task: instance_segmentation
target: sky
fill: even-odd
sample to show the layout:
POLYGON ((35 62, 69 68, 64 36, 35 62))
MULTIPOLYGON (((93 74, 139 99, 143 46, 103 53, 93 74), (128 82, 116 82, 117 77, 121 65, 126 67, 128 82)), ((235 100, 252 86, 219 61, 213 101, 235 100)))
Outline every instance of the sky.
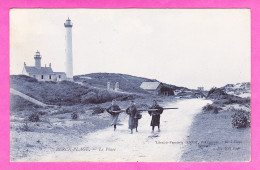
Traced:
POLYGON ((250 9, 10 9, 10 74, 21 74, 24 62, 26 62, 27 66, 34 65, 34 54, 38 49, 42 56, 42 66, 52 63, 52 67, 55 72, 65 71, 65 30, 64 23, 69 16, 73 24, 72 33, 72 43, 74 75, 86 74, 99 72, 118 73, 127 74, 154 79, 156 79, 162 82, 195 89, 200 86, 210 89, 212 87, 220 87, 231 83, 246 82, 251 81, 251 56, 250 9))

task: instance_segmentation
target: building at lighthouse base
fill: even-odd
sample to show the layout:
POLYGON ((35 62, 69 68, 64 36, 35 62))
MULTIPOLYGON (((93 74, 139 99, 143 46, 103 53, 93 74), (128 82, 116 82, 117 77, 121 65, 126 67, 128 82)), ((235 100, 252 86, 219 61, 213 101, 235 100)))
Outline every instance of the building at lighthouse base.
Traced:
POLYGON ((39 52, 37 50, 35 57, 35 66, 27 66, 24 62, 24 68, 23 66, 22 74, 25 75, 35 78, 39 81, 60 81, 67 80, 66 73, 64 72, 54 72, 51 67, 51 65, 50 63, 48 67, 41 67, 41 57, 39 52))

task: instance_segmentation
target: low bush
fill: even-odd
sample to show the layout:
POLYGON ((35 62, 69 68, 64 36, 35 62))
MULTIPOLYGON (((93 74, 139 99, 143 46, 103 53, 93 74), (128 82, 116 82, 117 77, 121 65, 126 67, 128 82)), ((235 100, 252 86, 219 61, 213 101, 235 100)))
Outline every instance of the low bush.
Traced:
POLYGON ((111 92, 107 90, 102 90, 100 91, 99 91, 97 95, 98 97, 98 103, 102 103, 113 100, 114 99, 121 96, 119 95, 121 94, 114 93, 116 92, 111 92))
POLYGON ((44 111, 43 111, 39 111, 38 114, 40 115, 44 115, 48 113, 44 111))
POLYGON ((97 114, 104 113, 105 109, 99 106, 97 106, 93 108, 93 110, 92 114, 97 114))
POLYGON ((35 113, 33 113, 28 116, 28 120, 32 122, 39 122, 40 120, 39 115, 35 113))
POLYGON ((204 105, 203 110, 207 112, 213 111, 213 113, 217 114, 218 113, 220 112, 218 111, 222 109, 218 107, 211 104, 209 104, 205 106, 204 105))
POLYGON ((227 94, 226 93, 225 91, 219 88, 214 87, 213 89, 212 87, 208 93, 207 98, 219 99, 220 98, 225 98, 227 94))
POLYGON ((76 119, 78 119, 78 114, 76 113, 72 113, 71 116, 71 118, 75 120, 76 119))
POLYGON ((19 126, 18 130, 26 132, 31 131, 31 129, 30 129, 27 121, 25 122, 20 126, 19 126))
POLYGON ((219 111, 219 110, 216 106, 215 108, 214 106, 213 113, 217 114, 219 111))
POLYGON ((221 104, 221 102, 219 101, 214 101, 214 104, 221 104))
POLYGON ((127 96, 122 96, 117 98, 117 100, 122 101, 133 100, 138 96, 130 95, 125 95, 127 96))
POLYGON ((211 105, 209 104, 203 107, 204 112, 205 111, 209 111, 213 110, 214 107, 211 105))
POLYGON ((81 97, 81 103, 86 104, 91 103, 96 104, 103 103, 114 100, 115 99, 120 101, 131 100, 135 99, 138 96, 133 95, 125 94, 112 91, 106 90, 94 90, 93 88, 93 91, 91 91, 88 93, 82 96, 81 97))
POLYGON ((231 116, 232 118, 232 127, 235 128, 241 128, 250 127, 251 125, 251 116, 250 112, 247 112, 243 110, 238 110, 236 113, 231 116))
POLYGON ((243 105, 250 104, 251 100, 250 98, 242 98, 235 96, 229 96, 228 100, 223 103, 226 104, 242 104, 243 105))
POLYGON ((96 93, 94 92, 91 92, 87 93, 88 94, 82 96, 81 98, 81 102, 84 103, 98 103, 98 97, 96 93))

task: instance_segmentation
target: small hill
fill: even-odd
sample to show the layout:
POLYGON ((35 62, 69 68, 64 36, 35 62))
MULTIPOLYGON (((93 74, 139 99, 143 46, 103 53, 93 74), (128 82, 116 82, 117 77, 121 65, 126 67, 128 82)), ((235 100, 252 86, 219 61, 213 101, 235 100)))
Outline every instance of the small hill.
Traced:
MULTIPOLYGON (((23 75, 10 75, 10 87, 24 94, 48 105, 65 105, 86 104, 91 103, 95 104, 107 102, 113 99, 121 100, 129 100, 145 96, 150 96, 151 94, 144 90, 140 88, 141 82, 154 82, 158 80, 138 77, 124 74, 108 73, 93 73, 84 75, 74 76, 74 82, 69 81, 53 82, 45 82, 37 81, 37 79, 23 75), (115 83, 119 82, 120 91, 107 90, 107 82, 110 82, 112 87, 114 87, 115 83)), ((178 89, 186 89, 188 88, 178 87, 173 85, 165 84, 164 85, 173 90, 178 89)))
POLYGON ((78 104, 97 103, 101 103, 109 101, 113 99, 125 100, 132 99, 139 96, 136 95, 120 93, 89 87, 86 85, 81 85, 77 83, 68 81, 56 82, 40 82, 33 78, 23 75, 10 75, 10 87, 33 98, 46 104, 53 105, 73 105, 78 104))
POLYGON ((222 89, 228 94, 235 95, 233 96, 246 97, 250 97, 251 95, 251 83, 249 82, 245 82, 241 83, 233 84, 228 84, 225 86, 220 89, 222 89))
POLYGON ((143 81, 144 82, 145 81, 154 82, 158 80, 154 80, 138 77, 132 76, 124 74, 108 73, 92 73, 90 74, 80 75, 78 76, 74 76, 74 80, 78 82, 81 82, 87 85, 99 88, 106 89, 107 87, 107 82, 110 82, 112 88, 113 87, 114 87, 116 82, 119 82, 119 87, 122 91, 136 93, 144 93, 146 94, 147 92, 139 87, 143 81))
POLYGON ((242 105, 247 107, 250 108, 251 102, 251 98, 249 97, 239 97, 239 96, 227 93, 223 87, 221 88, 215 88, 217 87, 213 88, 208 92, 207 98, 209 99, 213 99, 214 100, 213 105, 217 105, 223 107, 229 105, 228 107, 232 105, 233 106, 242 106, 242 105))
MULTIPOLYGON (((123 91, 133 93, 139 93, 148 94, 148 92, 139 87, 142 83, 143 82, 156 82, 159 80, 153 79, 143 78, 141 77, 133 76, 125 74, 109 73, 92 73, 90 74, 89 74, 74 76, 74 79, 76 82, 80 82, 90 86, 106 89, 107 87, 107 82, 110 82, 112 88, 113 87, 114 87, 116 82, 119 82, 119 88, 123 91)), ((177 89, 181 89, 184 87, 179 87, 172 85, 167 84, 163 83, 168 87, 173 89, 173 90, 177 89)))
POLYGON ((229 84, 228 84, 222 87, 218 88, 215 87, 211 89, 208 93, 207 97, 212 98, 223 98, 223 96, 232 96, 242 98, 250 98, 251 96, 251 83, 249 82, 243 82, 245 83, 229 84))
POLYGON ((208 93, 207 98, 214 99, 224 99, 228 97, 229 95, 221 88, 212 88, 208 93))

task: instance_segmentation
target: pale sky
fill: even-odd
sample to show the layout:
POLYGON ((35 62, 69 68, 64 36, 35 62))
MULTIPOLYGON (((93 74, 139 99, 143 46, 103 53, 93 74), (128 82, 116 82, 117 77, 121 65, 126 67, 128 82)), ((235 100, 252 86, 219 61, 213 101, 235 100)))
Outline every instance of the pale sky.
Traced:
POLYGON ((179 86, 184 86, 190 88, 196 88, 199 86, 203 86, 208 89, 214 86, 219 87, 231 83, 250 81, 251 60, 250 17, 250 9, 12 9, 10 12, 10 74, 21 74, 24 61, 29 66, 34 64, 34 54, 38 49, 42 56, 42 65, 52 63, 52 67, 54 71, 61 71, 65 72, 65 31, 64 22, 69 16, 73 23, 72 34, 73 57, 74 75, 93 73, 99 72, 120 73, 149 78, 179 86))

